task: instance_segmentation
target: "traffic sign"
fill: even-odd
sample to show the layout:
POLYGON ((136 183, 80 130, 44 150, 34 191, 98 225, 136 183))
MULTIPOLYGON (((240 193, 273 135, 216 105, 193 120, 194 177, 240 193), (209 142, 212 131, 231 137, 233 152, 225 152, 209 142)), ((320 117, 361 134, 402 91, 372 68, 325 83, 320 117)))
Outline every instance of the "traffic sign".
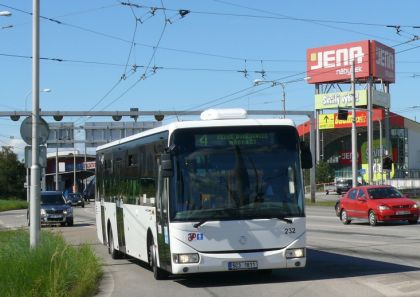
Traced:
MULTIPOLYGON (((28 116, 22 123, 20 129, 20 133, 22 138, 28 145, 32 145, 32 116, 28 116)), ((45 120, 40 117, 39 116, 38 123, 38 133, 39 145, 45 144, 47 142, 49 134, 49 128, 48 124, 45 120)))
MULTIPOLYGON (((45 168, 47 164, 47 150, 46 146, 39 146, 39 162, 38 162, 40 167, 45 168)), ((25 166, 26 168, 30 168, 32 165, 32 146, 25 146, 25 166)))

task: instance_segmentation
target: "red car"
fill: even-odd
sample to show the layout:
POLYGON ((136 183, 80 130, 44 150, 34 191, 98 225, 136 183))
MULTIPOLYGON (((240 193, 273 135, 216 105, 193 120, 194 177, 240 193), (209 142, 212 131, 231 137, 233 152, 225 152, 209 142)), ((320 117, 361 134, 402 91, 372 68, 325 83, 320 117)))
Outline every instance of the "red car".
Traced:
POLYGON ((416 224, 419 218, 419 207, 416 202, 406 197, 395 188, 391 186, 359 186, 350 189, 339 201, 336 207, 336 211, 343 223, 348 224, 354 219, 368 219, 371 226, 375 226, 380 221, 399 221, 406 220, 410 224, 416 224))

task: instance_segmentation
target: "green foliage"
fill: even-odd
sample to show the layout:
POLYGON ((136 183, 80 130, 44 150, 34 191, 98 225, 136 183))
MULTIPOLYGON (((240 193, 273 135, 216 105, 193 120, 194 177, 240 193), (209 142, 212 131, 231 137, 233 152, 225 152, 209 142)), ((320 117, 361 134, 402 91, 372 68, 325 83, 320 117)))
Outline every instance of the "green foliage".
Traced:
POLYGON ((324 161, 319 161, 319 162, 316 166, 316 182, 317 184, 324 183, 332 182, 334 177, 334 172, 332 168, 331 169, 330 164, 324 161))
POLYGON ((13 199, 3 200, 0 199, 0 212, 3 211, 19 209, 26 209, 28 206, 26 200, 17 200, 13 199))
POLYGON ((17 155, 12 151, 10 147, 2 147, 0 154, 0 198, 16 197, 19 199, 26 199, 24 185, 23 187, 26 177, 26 171, 23 163, 17 160, 17 155))
POLYGON ((61 235, 55 234, 45 231, 41 232, 41 244, 35 249, 30 249, 29 244, 29 235, 27 231, 23 230, 11 231, 0 232, 0 296, 5 297, 24 296, 39 297, 65 297, 70 296, 74 297, 91 296, 95 294, 98 282, 102 274, 101 265, 98 259, 89 245, 83 245, 77 248, 67 244, 61 235))
MULTIPOLYGON (((335 169, 331 168, 330 164, 324 161, 320 161, 316 166, 316 184, 328 183, 333 181, 334 177, 334 170, 335 169)), ((304 181, 304 185, 309 187, 310 183, 310 169, 304 169, 303 171, 304 181)))

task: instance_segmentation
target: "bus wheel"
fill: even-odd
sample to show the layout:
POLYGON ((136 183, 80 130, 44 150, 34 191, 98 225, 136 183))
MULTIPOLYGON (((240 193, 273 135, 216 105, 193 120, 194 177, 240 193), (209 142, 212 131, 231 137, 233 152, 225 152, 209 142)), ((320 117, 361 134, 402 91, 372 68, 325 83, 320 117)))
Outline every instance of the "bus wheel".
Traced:
POLYGON ((115 249, 114 244, 112 230, 110 229, 108 233, 108 252, 111 256, 112 259, 119 259, 120 257, 120 252, 115 249))
POLYGON ((167 273, 158 267, 157 266, 157 257, 156 248, 152 241, 149 246, 149 263, 153 272, 154 278, 157 280, 162 280, 167 278, 167 273))

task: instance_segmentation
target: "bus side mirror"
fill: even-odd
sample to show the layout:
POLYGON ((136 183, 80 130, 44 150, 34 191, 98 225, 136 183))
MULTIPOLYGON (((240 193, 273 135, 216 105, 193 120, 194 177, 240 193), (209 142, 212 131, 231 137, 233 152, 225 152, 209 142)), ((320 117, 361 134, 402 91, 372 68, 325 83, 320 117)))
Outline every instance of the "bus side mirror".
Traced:
POLYGON ((161 155, 161 166, 162 176, 165 177, 172 177, 173 175, 173 168, 172 164, 171 155, 170 153, 164 153, 162 154, 161 155))
POLYGON ((301 165, 302 169, 308 169, 312 168, 313 164, 312 163, 312 155, 308 144, 302 141, 300 144, 301 160, 301 165))

